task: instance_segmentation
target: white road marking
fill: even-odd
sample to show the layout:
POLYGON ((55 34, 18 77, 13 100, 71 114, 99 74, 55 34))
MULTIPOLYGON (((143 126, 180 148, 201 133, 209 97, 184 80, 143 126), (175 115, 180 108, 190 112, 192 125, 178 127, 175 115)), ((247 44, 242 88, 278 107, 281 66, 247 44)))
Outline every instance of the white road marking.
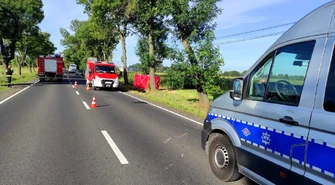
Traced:
POLYGON ((141 99, 131 95, 130 94, 119 91, 120 93, 133 98, 146 103, 153 106, 165 111, 180 117, 192 122, 200 125, 202 125, 204 124, 199 122, 184 116, 169 110, 154 104, 141 99))
POLYGON ((89 111, 90 108, 87 104, 87 103, 83 101, 83 103, 87 110, 88 109, 89 111))
POLYGON ((78 91, 75 91, 77 95, 80 95, 78 91))
POLYGON ((75 88, 73 85, 71 86, 74 88, 75 88))
POLYGON ((129 163, 125 157, 114 142, 107 132, 108 131, 103 130, 101 131, 107 141, 114 152, 118 158, 121 164, 129 164, 129 163))
POLYGON ((1 101, 0 100, 0 105, 12 98, 17 95, 21 93, 33 85, 39 82, 39 80, 38 80, 32 84, 29 86, 28 86, 16 93, 1 101))

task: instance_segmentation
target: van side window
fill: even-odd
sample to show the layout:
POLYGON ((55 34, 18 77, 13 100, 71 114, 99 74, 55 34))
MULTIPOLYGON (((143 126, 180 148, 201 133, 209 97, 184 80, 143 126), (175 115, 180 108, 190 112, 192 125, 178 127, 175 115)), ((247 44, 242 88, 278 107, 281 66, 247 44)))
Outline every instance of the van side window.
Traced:
POLYGON ((274 55, 273 53, 264 58, 264 59, 261 66, 258 67, 251 73, 249 87, 249 91, 247 95, 249 99, 259 100, 263 100, 265 92, 266 86, 265 86, 270 72, 271 64, 272 66, 273 56, 274 55))
POLYGON ((275 51, 275 56, 273 62, 268 62, 273 64, 272 65, 267 62, 251 76, 250 81, 250 86, 249 95, 252 90, 251 86, 263 97, 257 97, 261 100, 277 103, 292 105, 298 105, 299 103, 306 75, 310 60, 311 59, 315 43, 315 41, 309 41, 311 42, 306 42, 289 45, 281 48, 275 51), (258 79, 255 77, 259 77, 262 79, 256 83, 258 79), (259 74, 256 72, 260 70, 264 71, 259 74), (270 66, 269 73, 266 66, 270 66), (265 68, 262 70, 263 66, 265 68))
POLYGON ((331 112, 335 112, 335 83, 332 83, 331 80, 334 79, 335 79, 335 50, 334 48, 333 53, 331 63, 328 75, 324 100, 324 105, 323 105, 325 110, 331 112))

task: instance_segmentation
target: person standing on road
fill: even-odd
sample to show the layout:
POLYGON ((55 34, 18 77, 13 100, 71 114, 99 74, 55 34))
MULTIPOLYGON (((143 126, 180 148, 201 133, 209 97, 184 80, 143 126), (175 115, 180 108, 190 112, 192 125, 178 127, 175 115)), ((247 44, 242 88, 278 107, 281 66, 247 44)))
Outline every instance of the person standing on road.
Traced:
POLYGON ((12 70, 10 65, 9 65, 6 71, 6 75, 8 83, 8 87, 11 87, 11 83, 12 79, 13 70, 12 70))

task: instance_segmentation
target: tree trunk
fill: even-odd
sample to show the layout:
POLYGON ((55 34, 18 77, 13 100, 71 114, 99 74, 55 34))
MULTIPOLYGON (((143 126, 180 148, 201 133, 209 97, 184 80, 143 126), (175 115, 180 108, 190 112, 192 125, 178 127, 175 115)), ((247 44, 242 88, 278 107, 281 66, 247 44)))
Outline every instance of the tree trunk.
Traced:
POLYGON ((129 84, 127 69, 127 63, 126 48, 126 30, 127 32, 126 27, 128 25, 124 25, 124 29, 122 34, 121 35, 122 48, 122 52, 123 68, 124 82, 125 84, 129 84))
POLYGON ((3 61, 4 61, 4 65, 5 69, 7 69, 9 65, 10 61, 10 59, 6 58, 4 58, 3 61))
POLYGON ((32 68, 30 64, 28 62, 27 65, 29 69, 30 73, 32 73, 32 68))
POLYGON ((36 58, 35 62, 32 63, 32 68, 35 73, 36 69, 35 66, 38 66, 37 65, 37 64, 38 60, 36 58), (35 65, 35 64, 36 64, 36 65, 35 65))
MULTIPOLYGON (((194 75, 196 80, 196 89, 198 94, 199 100, 200 105, 203 106, 208 106, 209 102, 209 98, 207 93, 204 90, 201 83, 201 76, 197 71, 194 75)), ((198 65, 198 62, 195 56, 194 52, 192 48, 186 40, 181 38, 181 41, 183 46, 187 53, 189 59, 192 66, 198 65)))
POLYGON ((123 68, 124 82, 125 84, 129 84, 128 76, 127 71, 127 64, 126 49, 126 40, 125 35, 121 35, 122 48, 122 52, 123 68))
POLYGON ((18 67, 18 74, 21 75, 22 64, 19 60, 17 55, 16 58, 15 56, 18 67))
MULTIPOLYGON (((26 59, 24 62, 27 66, 29 69, 30 73, 32 73, 32 67, 30 63, 28 62, 27 61, 26 59)), ((31 60, 30 58, 29 62, 30 60, 31 60)))
POLYGON ((209 101, 208 94, 207 94, 203 92, 198 92, 199 102, 201 106, 208 106, 209 105, 209 101))
POLYGON ((148 36, 149 48, 149 53, 150 67, 149 71, 150 81, 150 91, 154 91, 156 90, 155 81, 155 70, 154 53, 154 47, 152 35, 150 32, 148 36))

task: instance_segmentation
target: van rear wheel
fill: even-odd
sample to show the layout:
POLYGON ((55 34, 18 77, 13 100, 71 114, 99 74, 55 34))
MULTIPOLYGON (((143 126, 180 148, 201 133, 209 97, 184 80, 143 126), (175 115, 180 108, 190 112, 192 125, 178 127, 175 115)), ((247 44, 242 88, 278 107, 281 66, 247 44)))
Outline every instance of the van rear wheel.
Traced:
POLYGON ((214 133, 210 135, 209 142, 209 161, 212 172, 214 173, 217 178, 226 182, 232 181, 236 181, 241 175, 238 171, 237 162, 235 152, 232 144, 228 136, 217 133, 214 133))

